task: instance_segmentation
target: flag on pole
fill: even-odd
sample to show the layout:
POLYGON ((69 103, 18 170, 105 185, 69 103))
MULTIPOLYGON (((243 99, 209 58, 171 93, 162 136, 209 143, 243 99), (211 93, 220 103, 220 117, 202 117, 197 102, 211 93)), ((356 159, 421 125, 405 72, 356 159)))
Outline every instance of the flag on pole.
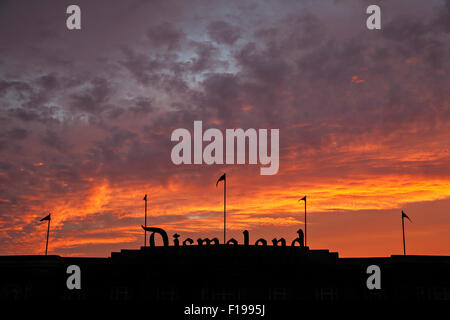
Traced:
MULTIPOLYGON (((146 228, 147 226, 147 195, 146 193, 143 199, 145 202, 145 218, 144 223, 146 228)), ((145 228, 144 231, 145 229, 144 234, 144 247, 146 247, 146 234, 147 232, 145 228)))
POLYGON ((226 175, 225 173, 217 180, 216 185, 217 188, 218 184, 220 181, 224 181, 224 244, 226 244, 226 175))
POLYGON ((298 200, 298 202, 303 201, 305 201, 305 209, 304 216, 305 230, 304 234, 305 242, 305 246, 307 246, 307 224, 306 207, 306 194, 304 197, 298 200))
POLYGON ((39 220, 42 221, 48 221, 47 235, 46 240, 46 245, 45 254, 47 257, 48 248, 49 232, 50 228, 51 214, 48 214, 47 216, 39 220))
POLYGON ((51 215, 50 214, 45 217, 39 220, 42 221, 50 221, 51 219, 51 215))
POLYGON ((217 188, 219 182, 221 181, 225 181, 226 179, 226 174, 225 173, 217 180, 216 185, 217 188))
POLYGON ((413 221, 402 211, 402 219, 405 218, 406 218, 411 222, 413 221))
POLYGON ((406 250, 405 237, 404 222, 404 218, 406 218, 412 222, 410 218, 406 215, 402 209, 402 226, 403 242, 403 247, 404 255, 406 255, 406 250))

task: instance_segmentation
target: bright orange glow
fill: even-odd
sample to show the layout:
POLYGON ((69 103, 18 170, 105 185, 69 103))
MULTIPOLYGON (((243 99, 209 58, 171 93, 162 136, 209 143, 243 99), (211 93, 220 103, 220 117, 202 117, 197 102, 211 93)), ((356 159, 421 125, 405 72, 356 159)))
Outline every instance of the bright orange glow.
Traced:
MULTIPOLYGON (((354 221, 346 219, 349 224, 345 226, 330 225, 328 220, 330 215, 348 215, 363 210, 378 212, 381 218, 383 210, 396 211, 415 203, 424 203, 448 199, 450 192, 450 182, 444 179, 421 179, 417 177, 396 175, 362 179, 358 178, 337 179, 331 182, 305 182, 287 181, 267 188, 262 184, 245 184, 243 177, 228 175, 228 232, 242 242, 240 232, 244 230, 264 230, 262 234, 269 240, 273 237, 285 236, 288 241, 294 239, 296 228, 303 228, 303 203, 297 203, 298 198, 306 193, 308 198, 309 231, 315 233, 325 233, 321 238, 310 236, 312 248, 320 244, 327 248, 337 241, 341 244, 333 249, 345 254, 364 255, 372 255, 370 251, 365 252, 353 247, 355 235, 344 230, 367 230, 364 238, 369 239, 373 236, 382 249, 375 251, 385 255, 396 253, 388 246, 382 248, 382 242, 389 243, 394 237, 398 237, 398 230, 394 231, 386 224, 386 231, 371 235, 370 230, 372 226, 360 218, 354 221), (344 232, 331 238, 336 229, 344 232)), ((132 247, 143 238, 139 225, 143 223, 143 192, 137 192, 135 187, 131 186, 124 188, 110 186, 105 182, 93 184, 88 196, 74 195, 67 199, 54 199, 48 204, 52 217, 52 235, 57 234, 58 238, 51 241, 52 252, 57 253, 65 249, 79 246, 116 244, 120 247, 132 247), (119 226, 109 226, 106 220, 97 217, 103 214, 111 219, 135 219, 135 223, 130 222, 119 226), (83 223, 78 229, 70 231, 60 229, 64 222, 69 219, 83 223), (85 218, 91 221, 86 230, 85 218)), ((138 186, 143 190, 149 190, 149 225, 156 224, 171 233, 179 232, 184 237, 196 235, 217 236, 220 240, 223 220, 222 210, 222 188, 215 188, 214 183, 209 186, 191 186, 187 188, 182 184, 172 180, 166 187, 138 186), (176 194, 183 194, 183 199, 171 201, 176 194), (172 217, 172 221, 164 221, 168 217, 172 217)), ((40 233, 33 234, 27 239, 23 251, 37 253, 42 251, 42 241, 45 232, 43 224, 40 233)), ((425 233, 429 234, 414 223, 407 227, 415 230, 417 239, 425 233)), ((40 217, 35 214, 27 215, 27 223, 32 223, 40 217)), ((88 246, 76 254, 91 254, 88 246)), ((447 238, 437 238, 432 241, 446 242, 447 238)), ((8 253, 19 253, 11 248, 8 253)), ((263 179, 253 176, 250 180, 263 179)), ((444 221, 450 226, 450 219, 444 221)), ((442 252, 448 252, 445 246, 442 252)), ((446 230, 444 224, 439 226, 446 230)), ((415 215, 409 212, 413 219, 415 215)))

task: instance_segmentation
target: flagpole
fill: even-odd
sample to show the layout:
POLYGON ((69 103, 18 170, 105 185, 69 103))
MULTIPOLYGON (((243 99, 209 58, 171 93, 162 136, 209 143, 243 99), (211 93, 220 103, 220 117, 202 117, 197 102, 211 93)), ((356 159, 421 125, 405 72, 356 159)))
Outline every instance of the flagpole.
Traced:
POLYGON ((226 244, 226 177, 224 180, 224 244, 226 244))
POLYGON ((226 244, 226 175, 225 173, 217 180, 216 185, 217 188, 218 184, 220 181, 224 181, 224 244, 226 244))
POLYGON ((306 206, 306 195, 305 197, 305 248, 307 245, 307 221, 306 208, 307 204, 306 206))
POLYGON ((405 239, 404 224, 404 220, 403 211, 402 214, 402 225, 403 241, 403 247, 404 255, 406 255, 405 243, 405 239))
POLYGON ((304 222, 305 226, 304 237, 304 242, 305 248, 307 245, 307 207, 306 200, 307 196, 305 195, 304 197, 298 200, 298 202, 303 201, 305 201, 304 214, 304 222))
POLYGON ((47 256, 48 247, 49 233, 50 227, 50 223, 51 219, 49 219, 48 222, 48 228, 47 233, 46 246, 45 255, 47 256))
MULTIPOLYGON (((145 227, 147 227, 147 193, 144 198, 145 202, 145 227)), ((146 238, 147 240, 146 235, 147 231, 145 228, 144 237, 144 247, 146 247, 146 238)))

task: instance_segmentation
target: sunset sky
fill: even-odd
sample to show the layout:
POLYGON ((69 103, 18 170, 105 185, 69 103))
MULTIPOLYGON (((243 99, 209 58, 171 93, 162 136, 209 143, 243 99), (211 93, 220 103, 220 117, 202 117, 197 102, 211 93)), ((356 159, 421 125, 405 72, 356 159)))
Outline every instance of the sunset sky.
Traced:
POLYGON ((364 1, 358 0, 310 1, 190 1, 167 0, 13 1, 0 0, 0 255, 21 254, 44 254, 47 224, 38 220, 52 212, 49 253, 67 256, 106 256, 121 249, 137 249, 143 245, 144 195, 149 194, 148 224, 166 229, 170 240, 175 232, 184 238, 217 237, 222 241, 223 215, 223 185, 214 186, 221 174, 227 172, 228 236, 243 242, 242 230, 249 230, 251 244, 262 236, 270 242, 274 237, 285 237, 289 244, 304 225, 303 204, 296 200, 308 195, 308 245, 313 249, 329 249, 344 257, 402 254, 401 209, 413 220, 405 221, 407 254, 450 255, 450 1, 364 1), (280 128, 280 168, 277 175, 260 176, 260 165, 174 165, 170 159, 172 131, 181 127, 192 131, 194 120, 202 120, 204 129, 251 128, 280 128), (66 6, 77 3, 81 7, 82 29, 70 31, 66 29, 66 6), (382 30, 367 30, 365 9, 371 4, 380 4, 382 30))

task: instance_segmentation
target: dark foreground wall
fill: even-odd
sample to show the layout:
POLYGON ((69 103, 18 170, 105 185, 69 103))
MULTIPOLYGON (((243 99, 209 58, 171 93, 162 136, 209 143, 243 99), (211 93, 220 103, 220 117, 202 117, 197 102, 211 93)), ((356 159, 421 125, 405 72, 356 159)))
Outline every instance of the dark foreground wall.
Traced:
POLYGON ((450 256, 393 256, 389 258, 339 258, 337 253, 331 253, 326 250, 312 250, 297 247, 213 246, 191 246, 187 247, 167 247, 143 248, 139 250, 123 250, 119 253, 112 253, 111 258, 68 258, 57 256, 0 256, 0 300, 146 300, 166 302, 176 301, 186 303, 239 301, 244 302, 249 301, 261 303, 273 301, 361 301, 384 300, 450 300, 450 256), (81 271, 81 289, 69 290, 65 283, 69 276, 66 272, 69 265, 78 265, 81 271), (369 265, 378 265, 381 272, 381 289, 369 290, 365 282, 369 276, 366 272, 369 265))

